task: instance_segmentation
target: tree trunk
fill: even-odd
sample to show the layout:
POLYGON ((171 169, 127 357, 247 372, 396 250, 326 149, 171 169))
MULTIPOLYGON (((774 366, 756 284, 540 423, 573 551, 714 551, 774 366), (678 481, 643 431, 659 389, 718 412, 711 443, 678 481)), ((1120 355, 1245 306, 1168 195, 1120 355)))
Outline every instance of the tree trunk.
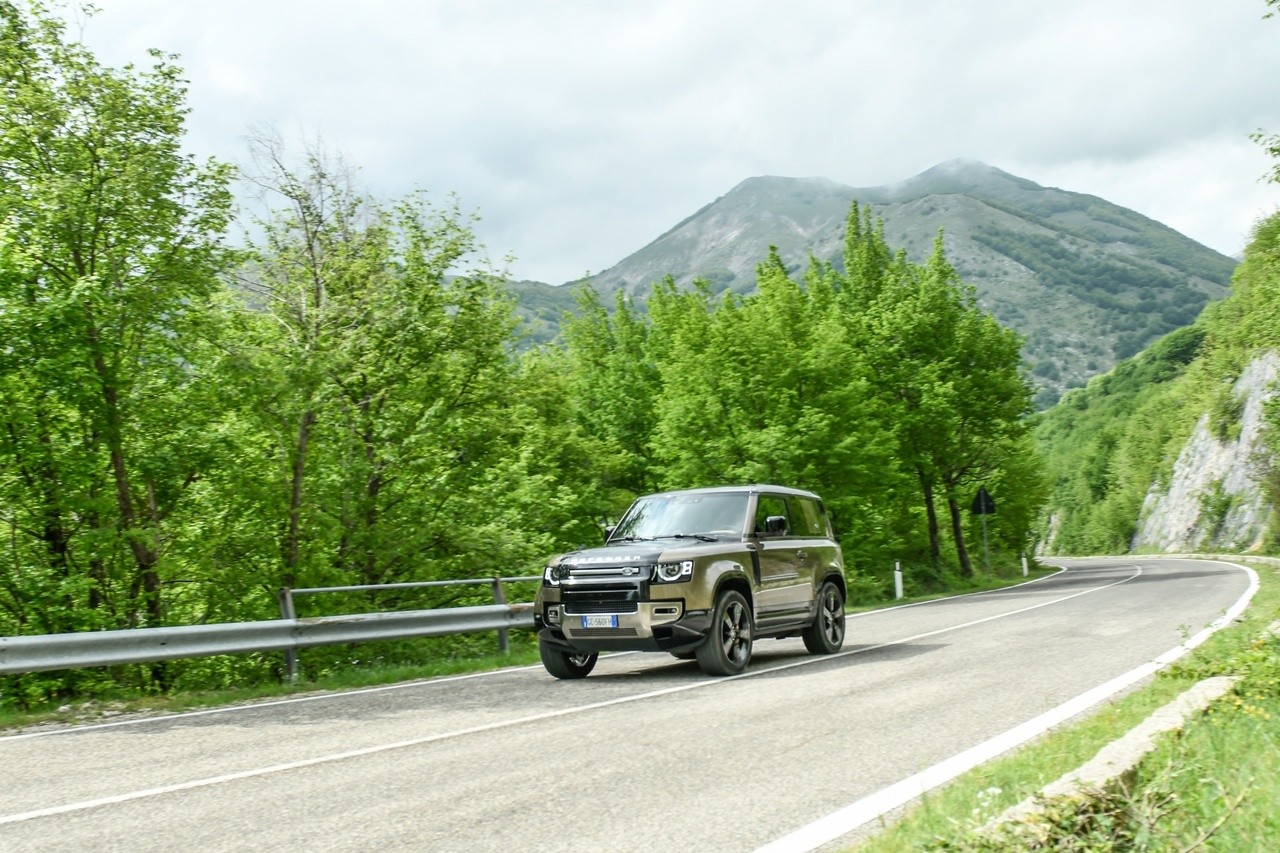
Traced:
POLYGON ((281 545, 284 568, 282 579, 283 586, 292 587, 296 584, 300 560, 301 512, 303 497, 303 487, 310 432, 317 420, 316 411, 308 410, 302 416, 299 422, 291 473, 289 510, 284 538, 281 545))
POLYGON ((933 483, 922 469, 917 468, 918 477, 921 485, 927 516, 931 558, 935 573, 941 571, 940 529, 934 500, 933 483))
MULTIPOLYGON (((93 363, 101 385, 104 421, 103 433, 108 448, 118 507, 120 529, 133 556, 136 574, 131 589, 136 591, 140 588, 142 609, 146 627, 160 627, 163 622, 163 603, 161 597, 161 584, 158 572, 159 551, 147 541, 146 531, 141 527, 135 507, 123 440, 123 419, 120 412, 118 392, 112 375, 101 352, 94 346, 93 363)), ((162 661, 153 663, 148 668, 151 680, 163 692, 172 685, 167 664, 162 661)), ((91 327, 90 340, 96 345, 96 336, 91 327)))
POLYGON ((107 446, 116 495, 120 529, 134 558, 137 582, 133 585, 134 589, 141 587, 143 608, 148 626, 155 627, 162 623, 162 606, 159 593, 160 583, 156 567, 159 559, 158 551, 150 545, 140 526, 135 508, 123 439, 123 423, 115 377, 109 367, 99 345, 96 329, 90 320, 87 334, 92 350, 92 363, 99 382, 102 402, 102 434, 107 446))
POLYGON ((962 575, 966 577, 973 577, 973 570, 965 542, 961 509, 954 496, 949 496, 947 500, 951 518, 952 530, 957 553, 960 563, 962 575))

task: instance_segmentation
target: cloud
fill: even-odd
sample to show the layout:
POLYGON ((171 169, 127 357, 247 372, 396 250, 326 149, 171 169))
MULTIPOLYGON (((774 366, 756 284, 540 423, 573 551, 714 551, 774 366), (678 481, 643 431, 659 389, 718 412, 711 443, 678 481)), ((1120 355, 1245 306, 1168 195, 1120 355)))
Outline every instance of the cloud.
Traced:
POLYGON ((514 251, 517 276, 561 282, 615 263, 748 176, 822 176, 858 187, 895 182, 956 156, 978 159, 1035 181, 1099 195, 1165 222, 1221 251, 1237 252, 1253 219, 1280 200, 1280 188, 1256 182, 1269 164, 1245 137, 1259 127, 1280 131, 1280 106, 1270 88, 1280 76, 1280 21, 1263 21, 1261 0, 1089 0, 1068 4, 1010 4, 1003 0, 871 2, 733 0, 515 3, 498 0, 351 3, 332 0, 208 0, 196 5, 147 0, 110 0, 86 28, 86 39, 105 63, 143 62, 148 46, 180 53, 190 81, 190 149, 236 161, 245 159, 244 137, 255 124, 305 131, 346 154, 375 193, 394 197, 420 187, 440 196, 452 191, 484 218, 477 231, 495 257, 514 251))

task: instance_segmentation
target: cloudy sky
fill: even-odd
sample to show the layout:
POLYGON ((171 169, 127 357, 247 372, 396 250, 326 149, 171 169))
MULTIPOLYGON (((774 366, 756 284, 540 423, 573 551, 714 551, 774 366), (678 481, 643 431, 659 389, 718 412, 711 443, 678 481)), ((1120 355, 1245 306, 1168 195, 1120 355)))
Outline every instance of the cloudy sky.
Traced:
POLYGON ((1280 17, 1264 21, 1264 0, 1085 0, 1015 3, 1005 0, 449 0, 96 0, 101 11, 72 33, 81 35, 104 64, 145 63, 147 47, 177 53, 190 81, 189 150, 247 163, 246 137, 257 127, 273 127, 287 138, 318 138, 356 167, 369 191, 390 199, 420 188, 442 202, 451 191, 482 219, 476 230, 495 261, 511 253, 515 277, 559 283, 607 268, 751 175, 820 176, 859 188, 897 182, 953 157, 973 158, 1042 184, 1091 193, 1139 211, 1227 254, 1239 254, 1255 219, 1280 207, 1280 186, 1259 181, 1272 163, 1248 135, 1259 129, 1280 133, 1280 17))

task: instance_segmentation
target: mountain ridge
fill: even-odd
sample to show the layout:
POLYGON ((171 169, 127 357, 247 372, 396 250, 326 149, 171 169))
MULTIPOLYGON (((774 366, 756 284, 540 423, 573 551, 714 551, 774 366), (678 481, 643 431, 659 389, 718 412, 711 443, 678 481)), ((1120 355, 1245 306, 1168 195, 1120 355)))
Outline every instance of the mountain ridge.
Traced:
MULTIPOLYGON (((855 200, 883 222, 887 242, 919 263, 931 252, 937 235, 942 232, 947 256, 963 279, 976 287, 981 306, 1028 339, 1023 352, 1041 390, 1039 405, 1049 405, 1067 388, 1076 387, 1167 332, 1191 322, 1209 301, 1225 296, 1235 261, 1148 217, 1095 196, 1037 184, 976 160, 951 159, 897 183, 856 189, 822 177, 792 178, 770 175, 748 177, 609 268, 572 284, 587 284, 608 299, 619 289, 642 304, 655 283, 670 275, 680 287, 702 278, 715 290, 746 294, 755 289, 755 267, 775 245, 793 273, 801 276, 811 256, 840 266, 845 221, 855 200)), ((534 339, 554 335, 553 307, 572 308, 572 297, 530 285, 515 288, 524 314, 535 319, 534 339), (536 290, 537 306, 525 304, 536 290)))

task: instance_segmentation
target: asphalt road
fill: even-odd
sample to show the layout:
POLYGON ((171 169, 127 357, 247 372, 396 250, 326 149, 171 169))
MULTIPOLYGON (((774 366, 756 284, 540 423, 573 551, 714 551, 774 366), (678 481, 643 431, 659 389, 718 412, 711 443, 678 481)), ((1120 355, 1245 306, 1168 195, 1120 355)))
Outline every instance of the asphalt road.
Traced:
POLYGON ((655 653, 606 656, 585 681, 559 682, 537 667, 199 713, 0 737, 0 850, 310 850, 753 850, 1015 727, 1161 655, 1223 615, 1250 587, 1248 573, 1224 563, 1135 559, 1067 561, 1064 573, 1021 587, 849 617, 845 651, 833 657, 807 656, 799 640, 761 641, 746 675, 709 679, 693 664, 655 653))

